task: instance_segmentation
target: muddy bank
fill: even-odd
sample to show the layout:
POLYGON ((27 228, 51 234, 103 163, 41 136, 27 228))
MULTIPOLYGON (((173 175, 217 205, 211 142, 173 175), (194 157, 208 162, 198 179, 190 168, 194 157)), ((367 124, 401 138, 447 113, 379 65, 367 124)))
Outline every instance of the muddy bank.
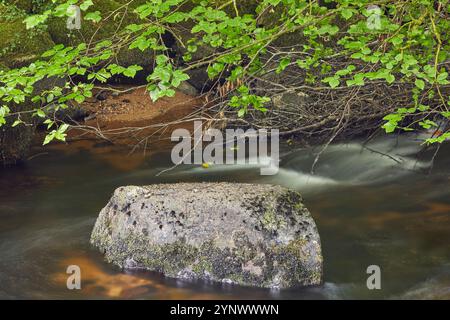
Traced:
POLYGON ((128 171, 139 167, 154 154, 170 151, 174 144, 170 139, 171 133, 178 128, 193 130, 193 114, 197 117, 202 113, 202 106, 206 103, 202 97, 190 95, 177 91, 174 97, 160 99, 156 103, 152 102, 144 87, 117 85, 107 87, 101 90, 95 90, 92 98, 86 100, 83 104, 75 106, 77 112, 63 115, 68 123, 72 124, 67 133, 66 143, 55 141, 41 148, 46 134, 44 128, 39 129, 31 144, 32 148, 27 154, 27 160, 42 156, 53 151, 60 151, 66 154, 75 154, 85 151, 100 161, 120 171, 128 171))
POLYGON ((170 135, 173 130, 179 127, 192 127, 190 119, 194 113, 199 112, 204 102, 202 98, 177 91, 174 97, 159 99, 156 103, 152 101, 145 87, 134 88, 129 86, 117 86, 95 91, 94 97, 88 100, 80 106, 84 112, 83 118, 76 120, 73 127, 69 132, 67 140, 71 142, 83 139, 100 139, 118 145, 122 145, 139 148, 144 148, 151 142, 164 140, 170 145, 170 135))

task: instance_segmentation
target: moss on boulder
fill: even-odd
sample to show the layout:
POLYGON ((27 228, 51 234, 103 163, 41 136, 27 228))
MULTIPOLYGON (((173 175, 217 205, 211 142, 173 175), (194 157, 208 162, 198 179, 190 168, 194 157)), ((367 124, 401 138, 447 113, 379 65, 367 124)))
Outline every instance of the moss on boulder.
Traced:
POLYGON ((45 30, 39 29, 27 30, 25 25, 23 22, 25 15, 22 11, 10 5, 0 5, 0 63, 11 68, 22 67, 37 59, 43 53, 55 45, 50 36, 45 30))
MULTIPOLYGON (((25 66, 38 58, 45 51, 55 45, 46 31, 39 29, 28 31, 22 20, 26 17, 26 13, 12 4, 0 4, 0 71, 5 71, 11 68, 16 68, 25 66)), ((27 157, 34 134, 35 130, 31 117, 26 113, 21 116, 21 120, 31 125, 19 125, 13 128, 11 125, 16 119, 12 117, 7 117, 7 123, 0 127, 0 164, 7 165, 14 164, 23 160, 27 157)), ((24 103, 19 105, 9 105, 12 112, 25 111, 29 110, 32 106, 28 103, 24 103)))
POLYGON ((34 7, 34 2, 37 0, 12 0, 10 6, 14 6, 28 13, 30 13, 32 12, 34 7))
POLYGON ((201 279, 256 287, 279 288, 318 285, 322 283, 322 259, 319 233, 310 214, 303 204, 301 196, 296 192, 279 186, 248 184, 214 183, 181 183, 154 185, 141 187, 131 186, 118 188, 107 205, 100 213, 91 236, 91 243, 104 253, 107 260, 123 268, 142 268, 160 272, 170 277, 186 279, 201 279))
POLYGON ((9 69, 6 65, 1 62, 0 63, 0 71, 7 71, 9 69))
MULTIPOLYGON (((118 41, 114 41, 117 31, 123 27, 133 23, 139 23, 138 17, 133 13, 133 9, 140 1, 135 2, 133 7, 125 6, 130 1, 118 0, 93 0, 94 5, 89 8, 87 12, 82 12, 82 14, 99 11, 102 19, 99 23, 91 21, 82 20, 81 30, 70 30, 66 28, 67 18, 51 18, 48 23, 48 29, 52 39, 56 43, 68 46, 76 45, 82 42, 91 43, 108 39, 113 40, 113 44, 118 41)), ((143 52, 138 49, 133 49, 123 48, 118 54, 117 59, 119 64, 123 66, 129 66, 135 64, 145 67, 149 67, 153 65, 153 53, 150 49, 143 52)))

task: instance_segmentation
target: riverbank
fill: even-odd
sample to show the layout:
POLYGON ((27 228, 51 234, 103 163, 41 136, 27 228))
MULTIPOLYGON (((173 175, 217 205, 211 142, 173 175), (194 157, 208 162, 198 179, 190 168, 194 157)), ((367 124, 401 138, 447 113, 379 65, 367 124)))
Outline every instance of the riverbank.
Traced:
POLYGON ((178 90, 173 97, 159 99, 156 103, 152 101, 148 92, 145 87, 133 86, 110 86, 103 89, 96 89, 92 98, 88 99, 78 107, 83 110, 84 117, 75 123, 68 136, 68 141, 74 141, 80 139, 99 138, 113 143, 125 145, 140 145, 144 147, 146 142, 154 136, 159 139, 165 139, 170 138, 170 132, 185 122, 202 107, 204 101, 201 97, 189 95, 178 90))

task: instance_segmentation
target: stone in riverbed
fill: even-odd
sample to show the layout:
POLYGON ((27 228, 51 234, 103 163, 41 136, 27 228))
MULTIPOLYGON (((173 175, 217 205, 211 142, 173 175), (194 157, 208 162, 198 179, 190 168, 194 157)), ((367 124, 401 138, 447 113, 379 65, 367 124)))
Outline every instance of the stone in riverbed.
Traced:
POLYGON ((123 268, 141 268, 161 272, 170 277, 189 279, 200 279, 260 287, 281 288, 322 284, 322 258, 319 234, 310 214, 303 204, 299 193, 279 186, 248 184, 214 183, 180 183, 143 186, 129 186, 117 188, 107 205, 100 213, 91 236, 91 243, 103 252, 107 260, 123 268))

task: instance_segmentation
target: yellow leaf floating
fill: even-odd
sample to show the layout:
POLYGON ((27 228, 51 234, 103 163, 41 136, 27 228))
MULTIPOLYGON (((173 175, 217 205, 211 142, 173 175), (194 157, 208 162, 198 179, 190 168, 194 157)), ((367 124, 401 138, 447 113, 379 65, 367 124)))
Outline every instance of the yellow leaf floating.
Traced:
POLYGON ((210 164, 209 166, 209 163, 204 163, 203 162, 202 167, 205 169, 209 168, 210 164))

